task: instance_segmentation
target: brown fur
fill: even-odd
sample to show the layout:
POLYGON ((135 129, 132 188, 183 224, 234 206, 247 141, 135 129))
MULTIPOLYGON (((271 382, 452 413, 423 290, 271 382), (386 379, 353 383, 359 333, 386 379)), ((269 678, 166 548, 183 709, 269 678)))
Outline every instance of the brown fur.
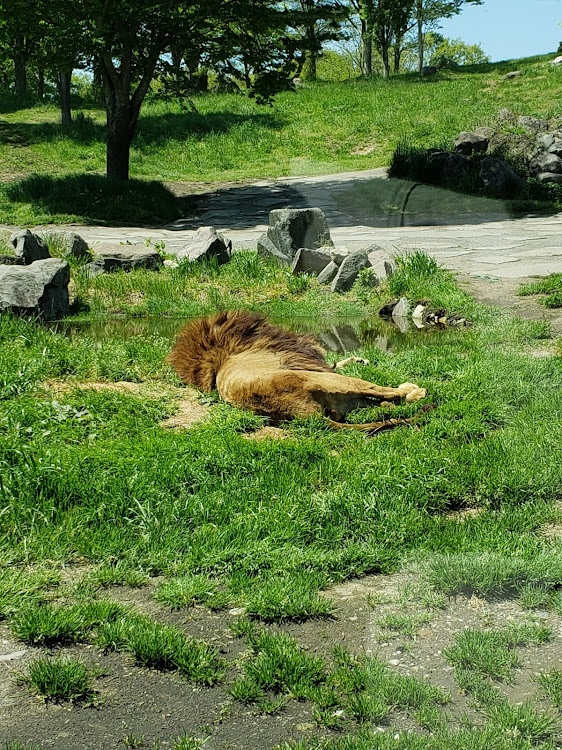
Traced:
POLYGON ((318 414, 326 416, 334 429, 351 428, 374 432, 413 421, 402 419, 394 419, 362 425, 343 424, 344 414, 353 409, 382 402, 417 401, 425 396, 425 390, 407 382, 396 388, 385 388, 359 379, 336 374, 324 358, 324 352, 312 337, 293 333, 271 324, 260 314, 243 311, 225 311, 211 317, 193 321, 181 330, 168 359, 184 382, 206 391, 217 389, 221 397, 227 402, 267 417, 273 422, 318 414))

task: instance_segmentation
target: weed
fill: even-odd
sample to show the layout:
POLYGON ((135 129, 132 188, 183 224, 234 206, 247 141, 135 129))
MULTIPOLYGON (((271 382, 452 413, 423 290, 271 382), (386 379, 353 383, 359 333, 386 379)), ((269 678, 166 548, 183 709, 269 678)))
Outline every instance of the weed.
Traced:
POLYGON ((542 688, 552 701, 557 708, 562 708, 562 670, 553 670, 553 671, 539 675, 538 680, 542 688))
POLYGON ((529 741, 534 744, 540 741, 550 739, 558 729, 558 722, 556 717, 547 711, 541 712, 528 702, 516 705, 511 704, 505 700, 501 700, 485 708, 485 712, 490 722, 501 730, 529 741))
POLYGON ((157 600, 167 605, 172 609, 178 609, 196 604, 206 605, 211 609, 224 609, 229 603, 228 595, 218 590, 218 582, 202 575, 187 575, 167 581, 159 586, 154 595, 157 600))
POLYGON ((431 615, 426 613, 416 614, 399 614, 389 613, 377 620, 377 624, 384 630, 400 633, 412 639, 417 633, 421 626, 431 621, 431 615))
POLYGON ((94 695, 93 686, 93 673, 79 660, 61 657, 40 657, 30 662, 27 666, 25 671, 18 676, 18 683, 27 685, 34 691, 48 700, 57 701, 91 701, 94 695))

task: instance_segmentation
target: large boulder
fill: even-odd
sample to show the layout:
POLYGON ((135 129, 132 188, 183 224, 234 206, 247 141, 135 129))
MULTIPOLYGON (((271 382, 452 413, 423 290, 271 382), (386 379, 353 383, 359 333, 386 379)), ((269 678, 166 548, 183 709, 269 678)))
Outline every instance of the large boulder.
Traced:
POLYGON ((205 227, 200 227, 188 243, 176 253, 177 260, 182 260, 197 261, 203 259, 210 260, 215 258, 220 266, 221 265, 229 262, 232 254, 232 242, 216 231, 214 227, 207 226, 205 227))
POLYGON ((462 131, 457 137, 454 142, 454 150, 459 153, 469 156, 478 152, 484 152, 487 150, 490 138, 475 132, 462 131))
POLYGON ((295 256, 291 265, 291 273, 296 274, 302 272, 318 275, 323 271, 326 266, 332 262, 332 258, 330 252, 331 248, 321 247, 323 248, 299 248, 295 256))
POLYGON ((344 292, 349 290, 353 285, 360 271, 369 266, 368 254, 364 251, 360 250, 349 254, 343 261, 331 285, 331 292, 344 292))
POLYGON ((40 259, 27 266, 0 266, 0 309, 9 309, 17 313, 26 313, 40 316, 43 320, 53 320, 63 317, 69 313, 69 302, 68 285, 70 278, 70 270, 67 262, 59 258, 40 259))
POLYGON ((112 272, 122 270, 126 272, 140 268, 158 271, 162 266, 162 259, 158 251, 147 247, 115 244, 111 245, 95 246, 94 251, 94 260, 85 266, 93 276, 103 272, 112 272))
POLYGON ((556 153, 541 153, 530 160, 529 165, 530 172, 534 175, 545 172, 556 173, 562 173, 562 160, 556 153))
POLYGON ((51 258, 50 253, 47 245, 43 239, 27 229, 14 234, 10 237, 10 241, 14 248, 15 255, 23 260, 24 264, 28 265, 36 261, 51 258))
POLYGON ((64 250, 63 250, 65 258, 72 257, 91 260, 93 256, 86 241, 78 234, 73 232, 64 231, 60 233, 60 237, 64 250))
POLYGON ((501 197, 511 197, 516 195, 525 188, 525 182, 510 165, 505 162, 498 159, 488 157, 483 159, 480 165, 480 177, 484 185, 491 191, 501 197))
POLYGON ((276 209, 271 211, 269 215, 269 226, 266 234, 258 240, 258 253, 263 256, 275 258, 280 265, 291 266, 299 248, 316 249, 325 246, 333 246, 325 216, 322 210, 318 208, 306 208, 304 209, 276 209))
POLYGON ((430 163, 434 174, 440 183, 446 184, 456 184, 469 170, 469 157, 464 154, 457 152, 436 151, 430 154, 430 163))

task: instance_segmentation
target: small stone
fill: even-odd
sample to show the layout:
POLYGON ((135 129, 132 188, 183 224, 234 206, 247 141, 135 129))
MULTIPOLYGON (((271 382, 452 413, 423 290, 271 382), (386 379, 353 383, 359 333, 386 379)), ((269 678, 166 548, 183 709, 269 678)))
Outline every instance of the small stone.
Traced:
POLYGON ((558 56, 552 60, 551 63, 551 64, 556 65, 561 65, 562 63, 562 56, 558 56))
POLYGON ((173 269, 179 267, 179 266, 178 262, 171 259, 165 259, 163 262, 163 266, 168 269, 173 269))
POLYGON ((297 730, 303 732, 307 732, 313 730, 315 726, 313 723, 307 722, 302 722, 304 723, 297 724, 296 727, 297 730))
POLYGON ((504 80, 509 80, 518 77, 522 75, 522 71, 520 70, 515 70, 517 71, 512 71, 503 76, 504 80))
MULTIPOLYGON (((346 247, 340 246, 338 247, 329 248, 330 252, 331 260, 339 267, 341 264, 350 253, 350 250, 346 247)), ((325 248, 319 248, 323 250, 327 248, 325 248)))
POLYGON ((425 309, 425 306, 418 304, 414 310, 412 314, 412 319, 415 324, 418 328, 424 328, 423 319, 423 313, 425 309))
POLYGON ((401 297, 392 311, 392 318, 396 321, 397 318, 407 318, 410 312, 410 305, 406 297, 401 297))
POLYGON ((392 666, 397 666, 400 664, 400 660, 398 659, 392 659, 387 663, 392 666))
POLYGON ((228 611, 228 614, 232 616, 238 616, 244 614, 246 610, 244 607, 236 607, 238 608, 233 608, 228 611))

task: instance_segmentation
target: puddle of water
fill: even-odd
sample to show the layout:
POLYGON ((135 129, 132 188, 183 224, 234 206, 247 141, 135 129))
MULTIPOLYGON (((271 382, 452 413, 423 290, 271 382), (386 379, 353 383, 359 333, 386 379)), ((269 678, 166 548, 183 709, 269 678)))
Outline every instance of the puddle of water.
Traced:
MULTIPOLYGON (((312 334, 327 351, 342 354, 354 351, 365 345, 375 346, 384 352, 398 351, 422 345, 430 340, 455 335, 457 331, 430 329, 419 330, 412 328, 404 333, 391 323, 375 317, 369 319, 335 320, 314 318, 272 319, 275 323, 298 333, 312 334)), ((88 321, 83 323, 61 321, 51 325, 56 331, 72 337, 79 336, 88 336, 98 341, 108 338, 126 338, 138 336, 157 336, 169 339, 172 344, 179 329, 189 322, 189 319, 149 318, 118 319, 88 321)))

